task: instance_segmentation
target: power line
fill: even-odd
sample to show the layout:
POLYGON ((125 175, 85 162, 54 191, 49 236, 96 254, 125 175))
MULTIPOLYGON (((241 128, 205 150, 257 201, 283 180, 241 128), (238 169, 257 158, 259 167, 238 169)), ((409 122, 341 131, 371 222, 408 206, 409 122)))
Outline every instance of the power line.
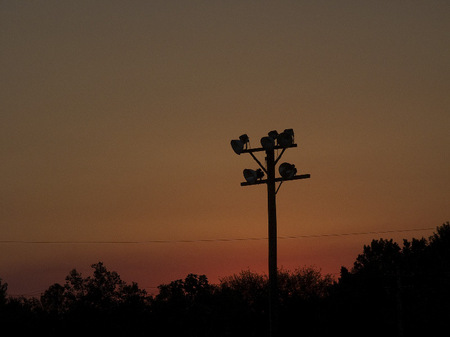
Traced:
MULTIPOLYGON (((222 242, 245 241, 256 241, 267 240, 267 237, 247 237, 245 238, 225 238, 207 239, 185 240, 157 240, 135 241, 37 241, 15 240, 0 240, 0 244, 150 244, 154 243, 156 244, 160 243, 164 244, 173 243, 188 243, 211 242, 222 242)), ((343 233, 315 234, 302 235, 284 236, 279 236, 278 239, 301 239, 316 238, 339 237, 350 236, 388 234, 393 233, 413 232, 433 230, 436 228, 432 227, 428 227, 426 228, 418 228, 394 230, 378 231, 353 232, 343 233)), ((36 290, 22 294, 13 294, 9 297, 33 297, 43 293, 46 289, 36 290)), ((155 289, 158 289, 158 286, 146 286, 142 288, 146 290, 152 289, 150 292, 155 289)), ((331 273, 334 275, 338 275, 340 273, 331 273)))
POLYGON ((323 234, 311 235, 289 236, 282 236, 277 238, 282 239, 288 239, 309 238, 332 237, 346 236, 365 235, 371 234, 375 235, 379 234, 383 234, 398 233, 406 232, 423 231, 436 229, 433 227, 429 227, 427 228, 407 229, 395 230, 377 231, 357 232, 343 233, 323 234))
MULTIPOLYGON (((162 244, 185 243, 232 242, 243 241, 256 241, 267 240, 269 237, 245 237, 243 238, 224 238, 202 239, 178 240, 150 240, 128 241, 45 241, 23 240, 0 240, 0 244, 162 244)), ((353 232, 343 233, 313 234, 300 235, 278 236, 278 239, 302 239, 315 238, 338 237, 348 236, 369 235, 388 234, 395 233, 412 232, 432 230, 436 228, 432 227, 428 227, 426 228, 418 228, 394 230, 378 231, 353 232)))

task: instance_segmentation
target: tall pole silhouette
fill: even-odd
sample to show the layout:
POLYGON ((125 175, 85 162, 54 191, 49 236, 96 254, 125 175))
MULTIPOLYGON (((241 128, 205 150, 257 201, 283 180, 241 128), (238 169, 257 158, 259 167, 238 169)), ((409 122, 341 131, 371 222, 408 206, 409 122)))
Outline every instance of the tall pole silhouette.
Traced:
POLYGON ((268 205, 268 226, 269 266, 269 316, 270 336, 277 336, 278 326, 278 288, 277 265, 277 226, 276 203, 275 176, 275 166, 274 149, 266 151, 267 159, 267 183, 268 205))
POLYGON ((276 203, 276 195, 283 181, 310 178, 310 174, 297 175, 297 170, 294 165, 288 163, 284 163, 279 166, 279 172, 282 177, 276 178, 276 165, 287 148, 298 147, 294 144, 293 129, 286 129, 283 133, 279 134, 275 131, 269 132, 268 137, 262 137, 261 142, 262 148, 248 149, 249 137, 245 134, 239 137, 239 140, 232 140, 231 145, 236 154, 249 153, 261 168, 256 170, 246 169, 243 171, 246 182, 241 183, 242 186, 261 184, 267 184, 268 204, 268 224, 269 256, 268 260, 269 274, 269 327, 270 337, 278 337, 278 281, 277 258, 277 226, 276 203), (253 153, 261 151, 265 151, 266 155, 266 166, 265 168, 253 153), (282 149, 282 153, 275 159, 275 150, 282 149), (277 190, 276 188, 276 182, 280 182, 277 190), (265 173, 268 179, 262 179, 265 173))

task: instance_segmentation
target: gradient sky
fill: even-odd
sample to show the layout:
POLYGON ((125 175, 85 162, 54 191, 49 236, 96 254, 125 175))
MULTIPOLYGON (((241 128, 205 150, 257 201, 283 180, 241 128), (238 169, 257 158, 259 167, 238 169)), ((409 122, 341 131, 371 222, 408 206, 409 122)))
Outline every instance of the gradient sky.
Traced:
MULTIPOLYGON (((230 147, 230 140, 246 132, 253 147, 259 147, 259 139, 274 129, 294 128, 298 148, 287 150, 282 159, 294 163, 301 173, 311 173, 311 179, 284 183, 277 197, 278 235, 307 235, 395 230, 435 227, 450 219, 450 6, 448 1, 58 1, 0 1, 0 241, 66 241, 74 243, 0 243, 0 278, 9 284, 9 294, 37 294, 55 282, 61 282, 73 267, 88 276, 91 264, 102 260, 108 269, 117 271, 126 282, 136 281, 151 293, 158 284, 185 277, 189 273, 206 274, 212 282, 246 268, 259 272, 267 272, 267 241, 85 244, 75 242, 99 241, 196 240, 201 239, 267 237, 266 186, 241 187, 242 169, 257 167, 249 155, 236 156, 230 147)), ((327 273, 338 273, 341 266, 351 267, 356 255, 374 238, 429 237, 433 231, 279 240, 279 266, 289 269, 313 264, 327 273)))

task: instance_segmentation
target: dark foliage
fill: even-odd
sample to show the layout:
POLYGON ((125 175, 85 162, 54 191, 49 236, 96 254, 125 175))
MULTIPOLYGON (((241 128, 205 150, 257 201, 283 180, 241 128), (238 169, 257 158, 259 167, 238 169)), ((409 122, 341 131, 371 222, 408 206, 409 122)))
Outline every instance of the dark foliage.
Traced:
MULTIPOLYGON (((159 286, 159 294, 154 297, 149 296, 134 283, 126 284, 116 272, 108 271, 100 261, 93 265, 93 276, 84 277, 75 270, 71 271, 63 284, 52 284, 39 299, 13 298, 7 296, 7 284, 0 279, 0 321, 3 336, 19 336, 33 334, 42 334, 48 336, 77 336, 91 334, 110 336, 268 336, 268 277, 247 270, 220 280, 218 285, 210 285, 205 275, 190 274, 183 280, 177 280, 159 286)), ((392 240, 373 240, 356 259, 351 270, 342 267, 338 282, 313 267, 303 268, 292 271, 279 270, 279 315, 281 335, 324 336, 341 334, 348 336, 411 336, 436 335, 450 328, 450 223, 438 227, 435 234, 428 239, 404 240, 402 247, 392 240)))
POLYGON ((437 233, 427 240, 423 239, 404 240, 402 248, 391 240, 373 240, 369 246, 364 246, 363 253, 358 256, 351 271, 342 267, 339 282, 332 288, 332 294, 329 298, 331 305, 330 314, 330 322, 336 330, 351 336, 360 336, 362 330, 366 336, 436 336, 450 328, 450 226, 448 222, 437 229, 437 233))
POLYGON ((159 285, 159 293, 152 302, 152 314, 150 318, 153 322, 152 327, 152 332, 157 336, 175 336, 179 335, 188 336, 210 336, 213 328, 212 324, 214 305, 213 301, 214 287, 209 284, 205 275, 198 276, 194 274, 190 274, 183 280, 177 280, 167 284, 159 285))

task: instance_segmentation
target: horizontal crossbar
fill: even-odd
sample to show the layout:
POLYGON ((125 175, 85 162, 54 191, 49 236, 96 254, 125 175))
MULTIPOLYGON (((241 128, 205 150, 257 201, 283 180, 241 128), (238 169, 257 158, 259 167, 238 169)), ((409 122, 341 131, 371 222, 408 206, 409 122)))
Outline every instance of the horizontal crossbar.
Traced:
MULTIPOLYGON (((290 179, 279 178, 275 178, 274 182, 287 181, 292 180, 305 179, 310 178, 310 174, 304 174, 302 175, 297 175, 290 179)), ((263 180, 259 180, 254 183, 242 182, 241 185, 242 186, 257 185, 261 184, 265 184, 267 183, 267 179, 261 179, 263 180)))
MULTIPOLYGON (((261 147, 261 148, 246 149, 241 152, 241 154, 244 153, 250 153, 257 152, 266 151, 265 149, 261 147)), ((297 144, 292 144, 290 145, 285 147, 279 146, 274 146, 274 150, 280 149, 291 148, 297 147, 297 144)))

